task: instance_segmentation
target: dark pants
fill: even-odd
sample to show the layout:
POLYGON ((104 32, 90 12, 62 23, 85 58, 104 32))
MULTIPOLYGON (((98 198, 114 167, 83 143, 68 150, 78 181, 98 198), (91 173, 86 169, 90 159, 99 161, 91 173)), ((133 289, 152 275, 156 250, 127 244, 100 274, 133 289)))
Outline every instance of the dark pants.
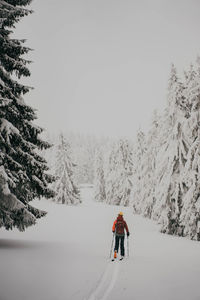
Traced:
POLYGON ((124 234, 123 236, 117 235, 115 237, 115 246, 114 250, 118 252, 119 248, 119 243, 120 245, 121 256, 124 256, 124 250, 125 252, 124 247, 124 234))

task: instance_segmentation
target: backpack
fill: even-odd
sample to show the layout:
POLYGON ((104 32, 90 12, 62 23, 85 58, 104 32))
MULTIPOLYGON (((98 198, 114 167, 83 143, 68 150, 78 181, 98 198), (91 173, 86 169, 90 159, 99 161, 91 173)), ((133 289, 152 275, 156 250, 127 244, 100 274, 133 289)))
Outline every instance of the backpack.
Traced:
POLYGON ((125 225, 124 227, 124 221, 122 220, 117 220, 116 227, 116 233, 119 234, 124 234, 124 229, 125 225))

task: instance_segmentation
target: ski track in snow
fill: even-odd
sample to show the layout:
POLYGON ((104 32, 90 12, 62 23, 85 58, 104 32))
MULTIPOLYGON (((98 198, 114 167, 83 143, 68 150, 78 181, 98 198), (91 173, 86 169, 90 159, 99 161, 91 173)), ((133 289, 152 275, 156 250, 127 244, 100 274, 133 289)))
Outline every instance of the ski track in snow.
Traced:
POLYGON ((106 300, 114 287, 117 280, 120 266, 119 267, 119 262, 115 261, 117 262, 113 262, 109 263, 105 270, 94 291, 92 292, 87 300, 106 300))

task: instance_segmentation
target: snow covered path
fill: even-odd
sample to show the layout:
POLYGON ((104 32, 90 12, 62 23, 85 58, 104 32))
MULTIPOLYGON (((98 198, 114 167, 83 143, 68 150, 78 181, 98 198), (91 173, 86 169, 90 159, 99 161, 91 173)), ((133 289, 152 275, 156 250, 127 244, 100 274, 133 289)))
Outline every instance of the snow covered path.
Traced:
POLYGON ((157 227, 154 223, 139 216, 133 216, 130 209, 106 205, 93 202, 91 189, 82 189, 83 204, 77 207, 67 207, 46 201, 36 202, 34 206, 44 208, 48 211, 48 216, 38 221, 38 225, 28 229, 25 233, 21 233, 16 230, 8 232, 3 229, 0 230, 0 300, 123 300, 200 300, 199 282, 200 274, 200 243, 181 238, 160 234, 157 227), (109 258, 112 235, 111 226, 119 210, 123 210, 131 234, 130 239, 130 258, 120 262, 111 262, 109 258))
POLYGON ((115 263, 110 262, 107 267, 102 277, 98 283, 97 286, 91 294, 88 300, 95 300, 97 299, 106 300, 110 293, 114 287, 117 280, 120 266, 119 267, 119 262, 115 262, 115 263))

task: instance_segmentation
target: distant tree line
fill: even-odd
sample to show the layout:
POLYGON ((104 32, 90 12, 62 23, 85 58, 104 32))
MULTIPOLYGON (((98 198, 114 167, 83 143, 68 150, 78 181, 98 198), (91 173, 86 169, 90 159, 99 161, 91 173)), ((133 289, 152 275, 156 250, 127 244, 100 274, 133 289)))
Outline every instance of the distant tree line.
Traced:
POLYGON ((95 196, 96 200, 119 205, 130 206, 134 212, 155 220, 160 224, 162 232, 174 235, 187 236, 191 239, 196 240, 200 240, 200 59, 198 58, 196 64, 191 66, 183 75, 182 80, 178 77, 176 69, 172 64, 168 87, 167 104, 161 115, 154 112, 151 125, 146 134, 139 129, 136 139, 131 147, 130 142, 121 140, 112 147, 109 156, 104 152, 100 152, 96 155, 95 182, 95 196))

